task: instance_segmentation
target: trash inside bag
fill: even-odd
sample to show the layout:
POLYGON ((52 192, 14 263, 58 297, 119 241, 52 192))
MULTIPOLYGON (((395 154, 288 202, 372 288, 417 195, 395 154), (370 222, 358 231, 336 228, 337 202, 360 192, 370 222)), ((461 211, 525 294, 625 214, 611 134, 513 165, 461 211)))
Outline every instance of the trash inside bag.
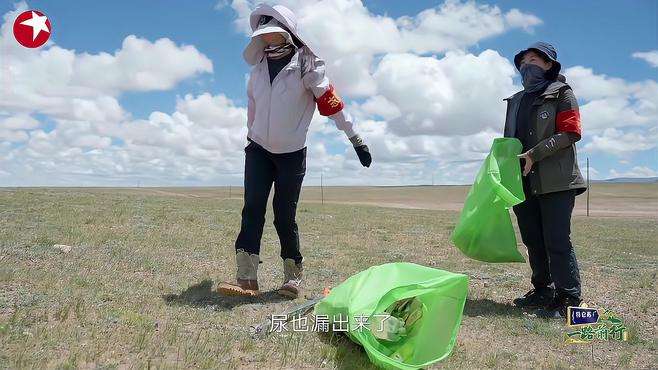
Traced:
POLYGON ((521 176, 520 162, 517 156, 522 150, 522 143, 517 138, 495 138, 490 153, 486 158, 466 198, 460 218, 451 238, 456 247, 469 257, 483 262, 525 262, 524 257, 518 252, 516 236, 509 213, 509 208, 525 200, 521 176))
POLYGON ((394 342, 398 341, 406 336, 406 331, 405 322, 400 319, 388 314, 380 314, 375 316, 374 316, 370 324, 372 333, 376 338, 390 342, 394 342))
POLYGON ((374 266, 352 276, 332 290, 330 294, 315 306, 315 316, 326 316, 336 332, 335 322, 347 321, 346 333, 351 340, 363 346, 371 362, 380 367, 392 369, 414 369, 426 367, 447 357, 454 346, 461 322, 468 288, 468 276, 410 263, 401 262, 374 266))
POLYGON ((416 297, 412 297, 397 301, 392 304, 381 314, 374 315, 370 324, 371 332, 376 338, 388 341, 397 341, 405 337, 408 330, 410 330, 422 315, 424 306, 420 300, 416 297))

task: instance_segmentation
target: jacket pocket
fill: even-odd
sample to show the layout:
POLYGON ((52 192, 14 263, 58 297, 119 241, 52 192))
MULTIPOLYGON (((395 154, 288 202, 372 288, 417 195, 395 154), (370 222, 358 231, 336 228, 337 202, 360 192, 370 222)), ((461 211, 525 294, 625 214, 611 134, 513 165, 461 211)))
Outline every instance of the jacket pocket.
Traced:
POLYGON ((564 149, 560 151, 559 162, 561 170, 563 175, 568 178, 572 181, 579 174, 575 165, 575 158, 573 146, 564 149))
POLYGON ((538 162, 540 166, 539 170, 539 174, 542 192, 549 191, 554 191, 563 182, 565 177, 561 170, 560 161, 558 157, 559 153, 558 155, 549 156, 542 160, 543 161, 538 162))

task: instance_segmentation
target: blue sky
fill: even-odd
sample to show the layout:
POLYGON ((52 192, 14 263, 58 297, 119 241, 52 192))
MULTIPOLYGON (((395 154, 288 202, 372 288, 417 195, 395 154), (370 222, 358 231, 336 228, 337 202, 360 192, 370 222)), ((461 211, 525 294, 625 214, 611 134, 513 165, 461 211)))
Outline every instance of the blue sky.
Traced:
MULTIPOLYGON (((235 107, 245 107, 245 76, 250 71, 240 54, 249 37, 235 23, 240 16, 237 3, 229 1, 109 1, 99 2, 77 1, 34 1, 25 4, 28 8, 41 10, 48 16, 53 26, 52 42, 58 47, 79 54, 115 53, 130 34, 152 43, 161 38, 169 39, 178 47, 190 45, 212 62, 212 71, 197 71, 179 79, 170 89, 126 89, 109 93, 132 120, 147 120, 154 111, 174 115, 178 103, 186 95, 198 97, 205 93, 230 99, 235 107)), ((656 67, 632 54, 657 50, 657 1, 561 1, 545 2, 509 1, 477 1, 476 6, 496 7, 504 14, 514 9, 542 20, 526 29, 512 26, 460 46, 460 52, 477 55, 490 49, 509 61, 519 49, 537 40, 545 40, 556 45, 564 71, 571 67, 582 66, 601 78, 618 79, 628 86, 656 80, 656 67)), ((656 147, 647 144, 648 150, 628 150, 612 153, 604 151, 609 143, 581 153, 581 157, 590 156, 598 178, 637 174, 653 175, 658 169, 656 147)), ((425 10, 440 7, 443 2, 431 1, 363 1, 362 6, 370 17, 412 17, 425 10)), ((418 160, 391 158, 385 173, 390 175, 395 167, 405 168, 410 163, 422 162, 424 177, 406 177, 404 171, 385 183, 421 183, 430 177, 429 173, 449 167, 449 162, 432 157, 432 152, 408 154, 418 160)), ((578 148, 583 148, 597 136, 602 140, 618 134, 655 135, 655 117, 652 110, 648 115, 637 119, 645 123, 602 127, 588 138, 588 127, 584 127, 585 136, 578 148)), ((230 171, 206 176, 168 177, 148 176, 156 185, 240 183, 240 164, 236 163, 230 171)), ((30 128, 47 133, 64 125, 62 118, 45 110, 24 111, 6 107, 0 111, 6 117, 16 114, 28 114, 40 122, 40 126, 30 128)), ((339 136, 332 132, 327 134, 326 156, 338 155, 349 159, 350 152, 339 136)), ((336 182, 351 178, 348 171, 353 165, 343 163, 339 168, 325 168, 321 164, 317 169, 335 173, 336 182)), ((412 52, 418 57, 431 57, 439 60, 452 50, 439 47, 427 52, 412 52)), ((354 104, 364 104, 370 96, 347 88, 345 97, 354 104)), ((102 171, 93 176, 80 177, 82 184, 104 184, 102 171)), ((16 10, 16 3, 4 0, 0 5, 0 15, 16 10)), ((370 66, 371 72, 381 66, 376 65, 387 53, 377 53, 370 66)), ((121 144, 124 139, 119 135, 108 135, 112 143, 121 144)), ((49 184, 46 179, 28 176, 36 184, 49 184)), ((10 145, 14 149, 29 145, 24 141, 10 145)), ((26 183, 15 180, 5 180, 5 185, 26 183)), ((381 115, 373 114, 362 119, 381 119, 381 115)), ((586 81, 574 85, 575 94, 580 97, 578 87, 586 81)), ((451 182, 449 178, 438 175, 438 181, 451 182)), ((629 96, 627 103, 633 105, 637 98, 629 96)), ((341 55, 328 55, 322 57, 339 59, 341 55)), ((94 148, 81 148, 81 153, 87 153, 94 148)), ((518 78, 514 76, 514 84, 518 89, 518 78)), ((592 99, 581 99, 581 104, 585 104, 592 99)), ((399 130, 391 129, 394 133, 404 136, 399 130)), ((467 156, 466 161, 473 160, 473 156, 467 156)), ((128 185, 134 180, 126 177, 128 185)))
MULTIPOLYGON (((229 6, 216 10, 217 1, 197 1, 189 2, 166 0, 162 1, 96 2, 91 6, 88 1, 70 0, 66 1, 30 1, 30 7, 45 11, 54 24, 55 32, 52 37, 57 44, 63 47, 93 53, 118 49, 126 36, 133 34, 152 40, 164 37, 169 38, 177 43, 193 45, 212 60, 217 66, 211 79, 204 79, 203 84, 183 83, 177 89, 160 93, 140 94, 140 99, 131 103, 131 95, 122 100, 123 104, 132 104, 131 112, 147 114, 153 109, 170 105, 177 94, 206 91, 222 91, 234 100, 244 100, 245 91, 243 75, 249 70, 240 56, 248 38, 232 26, 235 15, 229 6)), ((518 50, 537 40, 552 42, 558 49, 563 66, 582 64, 590 66, 598 72, 630 80, 637 80, 655 76, 656 70, 643 61, 630 57, 635 51, 657 49, 657 1, 629 1, 620 6, 619 1, 603 1, 556 1, 552 2, 534 1, 483 1, 479 2, 498 6, 504 10, 515 8, 540 16, 544 22, 534 33, 512 32, 484 40, 469 49, 475 51, 491 48, 511 59, 518 50)), ((441 3, 440 1, 363 1, 370 11, 377 14, 387 14, 393 17, 413 14, 441 3)), ((12 2, 5 2, 0 9, 3 14, 13 8, 12 2)))

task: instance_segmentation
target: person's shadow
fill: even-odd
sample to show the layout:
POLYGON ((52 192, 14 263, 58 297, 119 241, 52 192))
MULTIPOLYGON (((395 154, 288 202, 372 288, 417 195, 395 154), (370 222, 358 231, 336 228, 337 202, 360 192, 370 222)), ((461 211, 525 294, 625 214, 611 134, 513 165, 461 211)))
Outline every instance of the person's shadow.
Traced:
POLYGON ((327 344, 334 346, 336 348, 336 352, 333 358, 334 365, 336 369, 378 369, 375 365, 371 363, 363 347, 349 339, 343 332, 334 332, 330 331, 328 332, 317 332, 318 337, 321 342, 327 344))
POLYGON ((497 302, 490 299, 467 299, 463 311, 464 315, 471 317, 484 316, 502 316, 519 317, 523 316, 523 311, 517 307, 511 304, 497 302))
POLYGON ((276 290, 266 291, 255 297, 236 297, 222 296, 212 289, 213 283, 212 279, 206 279, 198 283, 190 286, 179 294, 167 294, 162 296, 163 300, 169 305, 185 305, 195 307, 206 307, 213 306, 221 310, 230 310, 237 306, 247 304, 283 302, 291 299, 280 295, 279 295, 276 290))

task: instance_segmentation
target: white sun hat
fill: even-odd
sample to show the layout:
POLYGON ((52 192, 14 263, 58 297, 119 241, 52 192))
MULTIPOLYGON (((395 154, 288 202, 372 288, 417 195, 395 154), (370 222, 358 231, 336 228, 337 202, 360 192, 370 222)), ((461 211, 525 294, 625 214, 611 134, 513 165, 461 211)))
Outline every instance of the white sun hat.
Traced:
POLYGON ((279 5, 272 6, 265 4, 261 4, 254 9, 250 16, 250 25, 253 32, 249 43, 243 52, 243 56, 246 62, 250 65, 254 65, 261 61, 264 55, 265 42, 258 36, 268 33, 277 32, 282 33, 292 44, 293 36, 306 47, 306 45, 297 34, 297 25, 296 18, 293 12, 285 6, 279 5), (270 20, 261 16, 267 16, 272 17, 270 20))

